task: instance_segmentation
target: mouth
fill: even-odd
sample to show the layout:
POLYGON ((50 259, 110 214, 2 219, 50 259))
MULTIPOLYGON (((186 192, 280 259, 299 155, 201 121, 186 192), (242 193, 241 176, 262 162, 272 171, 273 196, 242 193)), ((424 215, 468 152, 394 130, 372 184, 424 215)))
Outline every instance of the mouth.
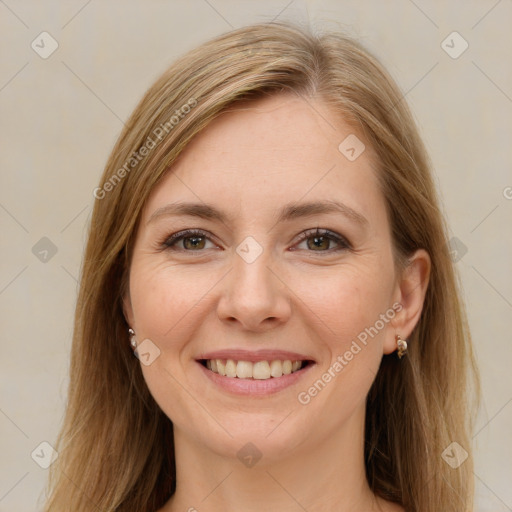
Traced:
POLYGON ((277 393, 287 388, 298 385, 316 364, 315 360, 300 353, 270 349, 255 351, 231 349, 200 354, 196 361, 197 367, 209 383, 213 384, 216 389, 232 395, 243 395, 249 397, 263 397, 277 393))
POLYGON ((296 373, 315 363, 311 360, 289 359, 274 359, 254 361, 216 358, 197 360, 200 364, 212 372, 221 376, 238 379, 260 380, 277 379, 296 373))

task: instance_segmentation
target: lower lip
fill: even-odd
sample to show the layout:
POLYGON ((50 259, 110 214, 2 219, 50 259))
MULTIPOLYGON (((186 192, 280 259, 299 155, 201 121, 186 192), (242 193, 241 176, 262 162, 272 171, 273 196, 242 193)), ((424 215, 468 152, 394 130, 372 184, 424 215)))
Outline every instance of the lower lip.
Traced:
POLYGON ((197 362, 204 375, 212 381, 216 385, 226 391, 238 395, 265 396, 276 393, 297 383, 310 369, 314 364, 310 363, 304 368, 290 374, 279 377, 259 380, 260 379, 246 379, 234 377, 229 377, 223 376, 208 369, 199 362, 197 362))

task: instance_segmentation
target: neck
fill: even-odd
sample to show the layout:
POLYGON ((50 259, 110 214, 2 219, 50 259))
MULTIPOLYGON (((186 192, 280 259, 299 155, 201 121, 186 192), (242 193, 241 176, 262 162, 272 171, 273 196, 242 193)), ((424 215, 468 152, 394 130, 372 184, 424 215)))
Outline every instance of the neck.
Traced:
POLYGON ((345 422, 343 428, 333 431, 332 435, 320 442, 294 448, 289 455, 281 457, 262 457, 253 467, 247 467, 238 458, 220 455, 203 445, 199 445, 182 430, 175 428, 174 433, 177 475, 176 492, 160 512, 189 511, 213 512, 243 510, 247 512, 258 512, 269 509, 292 512, 302 509, 311 512, 351 512, 355 510, 368 512, 380 510, 381 500, 376 498, 367 484, 364 463, 364 407, 345 422))

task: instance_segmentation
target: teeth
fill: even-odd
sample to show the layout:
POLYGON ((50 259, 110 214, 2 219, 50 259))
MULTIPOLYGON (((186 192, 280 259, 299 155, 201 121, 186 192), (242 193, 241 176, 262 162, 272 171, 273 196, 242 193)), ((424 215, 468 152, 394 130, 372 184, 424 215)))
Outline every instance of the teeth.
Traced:
POLYGON ((277 360, 275 360, 270 363, 270 375, 275 378, 278 377, 282 376, 283 372, 282 371, 282 365, 281 361, 277 360))
POLYGON ((239 378, 250 378, 254 375, 253 374, 252 364, 246 361, 238 361, 237 365, 236 366, 236 376, 239 378))
MULTIPOLYGON (((226 376, 225 365, 225 364, 222 360, 218 359, 214 361, 216 361, 217 369, 217 373, 223 376, 226 376)), ((210 369, 212 369, 211 367, 210 369)))
POLYGON ((230 360, 226 360, 225 371, 227 377, 236 377, 236 369, 237 365, 236 365, 235 361, 229 359, 230 360))
POLYGON ((258 379, 262 380, 270 378, 271 374, 269 362, 265 361, 258 361, 252 365, 252 379, 258 379))
POLYGON ((210 370, 220 375, 235 378, 265 380, 271 378, 277 378, 284 375, 288 375, 301 369, 303 365, 303 361, 279 360, 251 362, 242 360, 238 361, 232 360, 211 359, 206 361, 206 367, 210 370))

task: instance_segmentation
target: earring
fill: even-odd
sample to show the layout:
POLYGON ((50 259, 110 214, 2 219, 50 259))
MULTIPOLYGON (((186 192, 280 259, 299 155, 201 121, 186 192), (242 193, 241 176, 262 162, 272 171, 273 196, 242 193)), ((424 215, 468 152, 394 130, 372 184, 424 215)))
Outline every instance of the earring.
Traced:
POLYGON ((403 355, 407 353, 407 341, 403 339, 402 339, 400 335, 396 335, 396 341, 398 349, 397 354, 399 359, 401 359, 403 355))
POLYGON ((130 339, 130 343, 133 348, 135 348, 137 347, 137 343, 135 337, 135 333, 133 329, 129 328, 128 333, 129 331, 130 339))

